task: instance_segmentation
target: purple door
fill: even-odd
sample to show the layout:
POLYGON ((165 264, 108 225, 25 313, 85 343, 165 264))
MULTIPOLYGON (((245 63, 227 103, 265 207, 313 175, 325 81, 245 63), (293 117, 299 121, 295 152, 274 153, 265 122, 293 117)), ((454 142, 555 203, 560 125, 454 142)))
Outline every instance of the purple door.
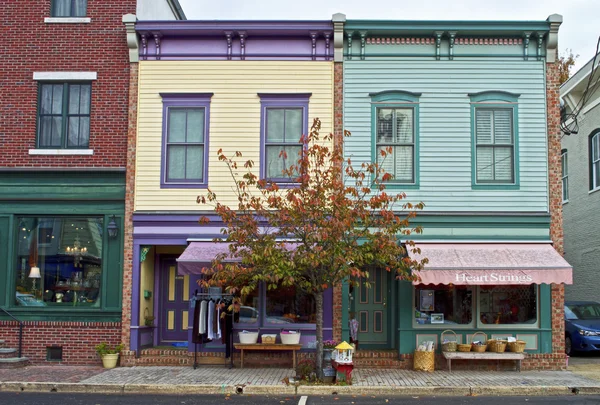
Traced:
POLYGON ((175 260, 165 260, 161 265, 160 285, 161 297, 159 322, 160 340, 161 344, 169 344, 172 342, 184 342, 188 341, 188 331, 190 288, 190 275, 181 276, 177 274, 177 266, 175 260))

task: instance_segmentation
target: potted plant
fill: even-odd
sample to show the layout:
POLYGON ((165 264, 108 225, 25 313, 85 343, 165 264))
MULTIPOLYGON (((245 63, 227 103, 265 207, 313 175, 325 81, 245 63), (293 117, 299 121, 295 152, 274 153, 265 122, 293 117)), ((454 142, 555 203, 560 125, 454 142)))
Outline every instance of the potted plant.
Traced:
POLYGON ((335 340, 324 340, 323 343, 323 364, 326 364, 326 362, 330 362, 332 358, 332 354, 335 348, 335 347, 340 343, 335 340))
POLYGON ((155 317, 151 315, 146 315, 144 318, 144 322, 145 326, 149 327, 153 327, 154 325, 154 323, 155 317))
POLYGON ((104 368, 110 369, 116 367, 118 361, 119 355, 124 345, 119 344, 111 348, 106 342, 103 342, 95 346, 95 350, 102 360, 104 368))

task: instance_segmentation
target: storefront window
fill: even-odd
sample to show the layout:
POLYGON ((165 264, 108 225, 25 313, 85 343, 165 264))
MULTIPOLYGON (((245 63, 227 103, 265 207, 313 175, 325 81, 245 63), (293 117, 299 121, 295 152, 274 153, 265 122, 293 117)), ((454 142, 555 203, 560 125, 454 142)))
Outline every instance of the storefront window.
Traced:
POLYGON ((21 217, 16 219, 18 240, 17 249, 15 302, 17 306, 39 307, 62 307, 69 308, 77 306, 99 307, 102 275, 103 217, 21 217))
POLYGON ((433 285, 419 285, 415 287, 414 315, 416 324, 429 325, 443 324, 450 325, 454 324, 463 325, 470 324, 473 320, 472 314, 473 290, 471 286, 433 285))
POLYGON ((523 286, 519 285, 503 286, 481 286, 479 296, 480 320, 482 324, 536 324, 537 320, 537 286, 532 284, 523 286))
POLYGON ((280 287, 276 289, 267 291, 266 298, 266 324, 287 324, 291 323, 312 324, 316 324, 316 307, 314 298, 298 289, 294 286, 288 287, 280 287))
POLYGON ((253 324, 257 323, 259 316, 259 295, 258 288, 246 296, 242 298, 240 304, 239 311, 235 313, 234 318, 234 322, 241 324, 253 324))

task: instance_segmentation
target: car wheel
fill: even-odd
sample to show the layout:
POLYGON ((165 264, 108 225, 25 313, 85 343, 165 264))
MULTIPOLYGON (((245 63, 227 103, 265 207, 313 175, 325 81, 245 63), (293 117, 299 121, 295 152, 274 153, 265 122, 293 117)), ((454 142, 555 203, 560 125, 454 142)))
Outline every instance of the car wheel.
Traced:
POLYGON ((565 353, 569 356, 571 356, 573 351, 572 348, 572 341, 570 337, 568 336, 566 336, 565 341, 565 353))

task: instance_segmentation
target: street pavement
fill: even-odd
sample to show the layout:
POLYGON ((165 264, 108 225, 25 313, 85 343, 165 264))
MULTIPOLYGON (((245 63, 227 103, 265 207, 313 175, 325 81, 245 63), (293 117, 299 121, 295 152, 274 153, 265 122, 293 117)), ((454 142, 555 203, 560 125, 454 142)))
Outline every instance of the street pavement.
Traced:
POLYGON ((525 371, 521 372, 503 371, 436 371, 431 373, 392 369, 354 369, 352 385, 309 385, 288 383, 295 373, 292 368, 259 368, 231 369, 221 366, 201 366, 195 370, 190 367, 121 367, 110 370, 94 367, 56 365, 52 366, 30 366, 22 369, 0 370, 0 392, 112 393, 116 394, 129 393, 152 394, 246 394, 263 395, 267 394, 319 396, 345 395, 436 396, 490 396, 523 395, 532 396, 585 394, 590 395, 600 395, 600 358, 589 361, 570 358, 569 371, 525 371))

